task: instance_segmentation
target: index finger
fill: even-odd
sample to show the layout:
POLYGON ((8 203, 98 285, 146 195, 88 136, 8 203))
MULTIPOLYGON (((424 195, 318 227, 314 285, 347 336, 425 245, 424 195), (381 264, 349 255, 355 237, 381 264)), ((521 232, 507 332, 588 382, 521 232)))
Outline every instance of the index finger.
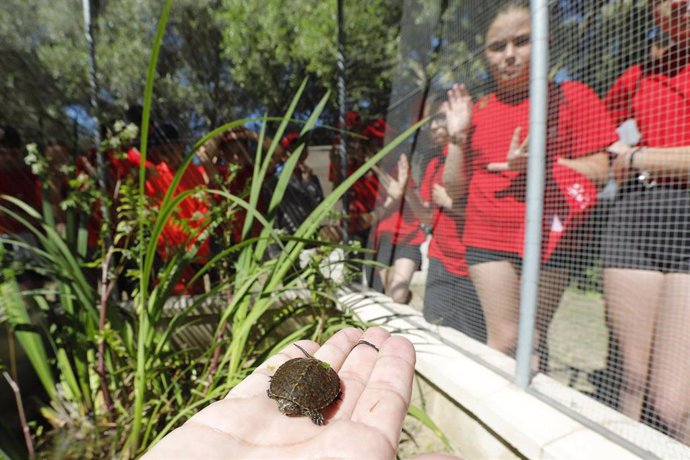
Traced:
POLYGON ((415 351, 409 340, 400 336, 392 336, 381 345, 379 354, 366 386, 359 399, 352 414, 352 421, 366 425, 382 433, 394 449, 398 444, 404 418, 410 405, 415 362, 415 351))
POLYGON ((529 140, 529 136, 530 138, 529 132, 521 144, 520 143, 519 150, 523 150, 528 146, 529 140))

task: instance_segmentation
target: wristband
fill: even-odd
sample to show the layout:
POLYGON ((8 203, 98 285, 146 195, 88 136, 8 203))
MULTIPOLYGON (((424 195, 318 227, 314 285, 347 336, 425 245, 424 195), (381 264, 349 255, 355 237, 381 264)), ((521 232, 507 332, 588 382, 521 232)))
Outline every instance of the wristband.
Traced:
POLYGON ((463 135, 454 134, 456 135, 450 135, 449 138, 449 144, 460 146, 461 145, 465 143, 466 137, 463 133, 463 135))
POLYGON ((642 147, 636 147, 632 152, 630 155, 629 160, 629 170, 636 171, 637 171, 637 169, 634 165, 634 160, 638 152, 639 152, 644 148, 642 147))

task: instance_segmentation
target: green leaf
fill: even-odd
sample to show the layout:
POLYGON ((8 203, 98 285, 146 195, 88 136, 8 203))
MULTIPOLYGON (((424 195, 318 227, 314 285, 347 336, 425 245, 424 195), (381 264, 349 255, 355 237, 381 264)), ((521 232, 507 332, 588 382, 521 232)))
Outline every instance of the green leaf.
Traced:
POLYGON ((446 436, 443 432, 434 421, 430 418, 428 414, 420 408, 415 405, 411 404, 408 408, 408 414, 419 421, 428 428, 443 442, 445 446, 448 450, 452 450, 452 446, 450 442, 446 436))
MULTIPOLYGON (((21 330, 15 330, 15 335, 25 352, 45 390, 51 398, 55 398, 55 381, 51 369, 49 360, 41 338, 37 331, 23 329, 21 330)), ((9 323, 13 329, 21 328, 21 326, 33 325, 17 283, 13 279, 0 284, 0 308, 5 314, 9 323)))

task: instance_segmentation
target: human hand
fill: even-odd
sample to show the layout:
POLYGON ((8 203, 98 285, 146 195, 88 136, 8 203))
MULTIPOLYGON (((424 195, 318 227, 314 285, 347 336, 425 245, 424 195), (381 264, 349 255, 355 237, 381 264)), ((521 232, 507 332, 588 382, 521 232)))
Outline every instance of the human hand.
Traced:
POLYGON ((330 364, 338 372, 341 382, 341 399, 325 410, 326 425, 316 425, 307 417, 287 417, 279 411, 276 402, 267 396, 271 376, 280 365, 289 359, 304 356, 297 347, 290 345, 278 354, 270 358, 231 391, 225 399, 208 406, 158 443, 145 455, 144 459, 197 458, 394 458, 396 452, 404 418, 410 402, 415 361, 414 349, 408 340, 399 336, 392 336, 383 328, 375 327, 363 332, 353 328, 340 331, 320 347, 313 341, 301 341, 297 343, 315 357, 330 364), (366 344, 360 341, 376 346, 379 351, 366 344))
POLYGON ((609 146, 608 150, 613 156, 613 160, 611 164, 611 170, 616 181, 620 184, 628 180, 634 172, 630 167, 630 158, 637 148, 629 146, 619 141, 609 146))
POLYGON ((405 154, 401 154, 397 164, 398 168, 398 181, 404 189, 407 185, 410 173, 410 167, 409 162, 405 154))
POLYGON ((465 137, 471 124, 473 109, 473 105, 472 98, 465 84, 455 84, 448 92, 448 99, 441 107, 441 111, 445 113, 447 130, 450 138, 465 137))
POLYGON ((446 188, 439 184, 434 184, 432 188, 432 201, 436 207, 447 209, 451 209, 452 207, 453 201, 447 192, 446 188))
POLYGON ((398 178, 397 180, 376 165, 372 168, 376 173, 387 194, 392 200, 396 201, 403 198, 409 177, 410 167, 406 155, 402 154, 398 161, 398 178))
POLYGON ((511 141, 508 153, 506 158, 506 162, 489 163, 486 168, 489 171, 495 172, 506 171, 514 171, 522 173, 527 172, 528 156, 527 150, 529 140, 529 136, 528 134, 520 144, 520 138, 522 130, 522 127, 517 127, 514 131, 511 141))

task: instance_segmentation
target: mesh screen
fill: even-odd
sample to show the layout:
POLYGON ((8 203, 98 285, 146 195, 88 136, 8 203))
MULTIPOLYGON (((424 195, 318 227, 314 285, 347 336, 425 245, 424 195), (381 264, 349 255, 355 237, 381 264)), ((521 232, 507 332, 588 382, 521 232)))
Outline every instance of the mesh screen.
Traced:
MULTIPOLYGON (((619 2, 565 0, 550 3, 549 71, 542 251, 533 368, 683 442, 690 440, 689 344, 688 313, 690 309, 690 195, 687 191, 690 125, 687 39, 690 28, 690 5, 685 1, 619 2)), ((513 357, 518 335, 521 272, 524 244, 529 124, 530 13, 526 3, 493 1, 407 2, 401 30, 401 56, 388 116, 390 138, 405 121, 430 116, 431 120, 405 148, 411 177, 404 195, 381 219, 371 237, 381 262, 392 265, 372 285, 397 300, 421 306, 427 322, 453 327, 513 357), (461 131, 452 127, 460 105, 472 109, 471 120, 461 131), (449 102, 448 91, 457 83, 465 84, 449 102), (450 169, 459 175, 453 179, 443 172, 450 169), (424 266, 421 282, 414 271, 424 266), (472 104, 457 101, 469 97, 472 104)), ((385 168, 393 179, 408 167, 397 155, 385 168)), ((588 419, 600 418, 606 409, 594 404, 582 414, 588 419)), ((622 437, 636 438, 636 428, 615 428, 622 437)), ((380 186, 381 196, 391 200, 396 188, 380 186)))

